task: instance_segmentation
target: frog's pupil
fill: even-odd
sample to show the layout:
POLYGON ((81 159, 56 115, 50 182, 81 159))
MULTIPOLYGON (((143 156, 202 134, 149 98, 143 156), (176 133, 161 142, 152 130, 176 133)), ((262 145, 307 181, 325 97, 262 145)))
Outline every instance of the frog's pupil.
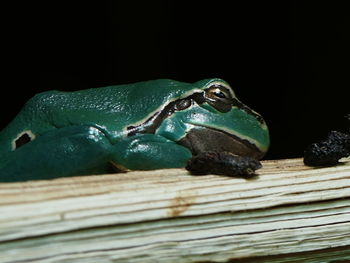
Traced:
POLYGON ((214 95, 220 98, 226 98, 225 94, 221 91, 216 91, 215 90, 214 95))

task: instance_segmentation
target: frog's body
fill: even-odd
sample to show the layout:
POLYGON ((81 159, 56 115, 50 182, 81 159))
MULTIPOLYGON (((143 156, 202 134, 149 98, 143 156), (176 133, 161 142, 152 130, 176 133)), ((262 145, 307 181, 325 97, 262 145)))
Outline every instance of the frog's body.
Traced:
POLYGON ((145 170, 163 168, 185 167, 187 161, 195 154, 201 151, 214 150, 230 151, 236 154, 261 158, 267 150, 269 143, 268 131, 262 117, 237 100, 234 93, 227 83, 219 79, 209 79, 190 84, 169 80, 155 80, 126 85, 113 86, 70 92, 49 91, 37 95, 28 101, 16 118, 0 133, 0 181, 11 181, 54 178, 64 176, 105 173, 109 171, 112 165, 121 170, 145 170))

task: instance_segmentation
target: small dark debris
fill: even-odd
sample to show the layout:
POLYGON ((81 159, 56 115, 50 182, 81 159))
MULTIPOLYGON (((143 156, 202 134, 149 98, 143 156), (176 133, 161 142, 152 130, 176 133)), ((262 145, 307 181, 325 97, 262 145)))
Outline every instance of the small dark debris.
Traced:
POLYGON ((236 177, 251 178, 255 176, 255 170, 259 169, 262 167, 261 163, 257 160, 250 157, 246 157, 238 156, 228 152, 221 152, 207 151, 198 154, 190 159, 187 164, 186 169, 190 171, 194 175, 201 175, 212 174, 223 175, 232 177, 236 177))
MULTIPOLYGON (((309 145, 305 150, 304 155, 304 164, 310 166, 333 166, 338 164, 340 159, 346 157, 350 156, 350 134, 344 133, 337 131, 331 131, 326 139, 323 141, 309 145)), ((345 117, 350 121, 350 114, 345 117)))

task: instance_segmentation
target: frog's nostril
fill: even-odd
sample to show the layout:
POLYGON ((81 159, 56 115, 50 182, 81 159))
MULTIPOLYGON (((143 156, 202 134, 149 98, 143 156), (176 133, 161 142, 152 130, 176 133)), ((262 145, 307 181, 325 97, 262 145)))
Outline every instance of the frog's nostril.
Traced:
POLYGON ((259 124, 266 125, 266 123, 265 122, 261 115, 257 114, 255 115, 256 119, 261 123, 259 124))

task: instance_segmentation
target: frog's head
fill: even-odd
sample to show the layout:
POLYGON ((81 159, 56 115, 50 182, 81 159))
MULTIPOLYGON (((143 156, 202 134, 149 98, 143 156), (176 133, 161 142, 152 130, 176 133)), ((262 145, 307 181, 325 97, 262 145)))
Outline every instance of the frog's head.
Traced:
MULTIPOLYGON (((190 148, 193 154, 197 154, 203 151, 226 151, 243 156, 250 156, 257 159, 261 159, 267 151, 269 146, 269 134, 267 126, 262 116, 238 100, 233 90, 228 83, 220 79, 209 79, 200 81, 193 84, 193 94, 189 95, 181 100, 176 101, 179 109, 174 113, 172 124, 179 123, 175 120, 179 120, 186 125, 186 130, 185 135, 178 139, 178 143, 190 148)), ((172 121, 170 117, 169 123, 172 121)))
POLYGON ((129 127, 130 134, 140 132, 151 133, 155 133, 174 141, 190 149, 194 155, 204 151, 227 151, 242 156, 249 156, 257 159, 261 159, 267 151, 269 146, 269 133, 265 122, 260 115, 238 100, 233 90, 228 83, 220 79, 207 79, 192 84, 180 83, 176 83, 176 87, 171 88, 176 90, 176 95, 170 97, 158 111, 150 117, 142 125, 129 127))

